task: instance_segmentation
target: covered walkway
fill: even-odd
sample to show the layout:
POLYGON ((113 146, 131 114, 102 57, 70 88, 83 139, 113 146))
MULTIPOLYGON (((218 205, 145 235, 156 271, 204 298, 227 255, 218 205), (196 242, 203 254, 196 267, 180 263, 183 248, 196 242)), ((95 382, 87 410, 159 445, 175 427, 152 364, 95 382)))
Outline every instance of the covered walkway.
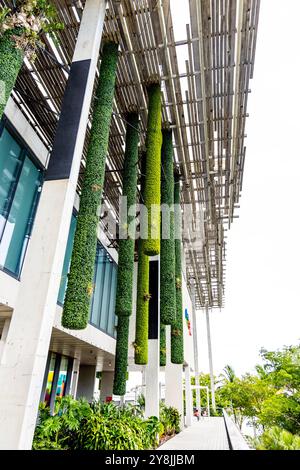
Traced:
POLYGON ((168 441, 159 448, 159 450, 230 450, 225 425, 224 418, 220 417, 206 417, 195 423, 168 441))

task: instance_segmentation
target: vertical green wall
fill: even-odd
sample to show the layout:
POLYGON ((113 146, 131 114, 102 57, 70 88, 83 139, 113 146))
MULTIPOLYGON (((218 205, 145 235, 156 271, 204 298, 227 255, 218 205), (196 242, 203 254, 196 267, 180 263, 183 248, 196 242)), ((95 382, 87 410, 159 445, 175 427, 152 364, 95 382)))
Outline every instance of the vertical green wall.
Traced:
MULTIPOLYGON (((182 364, 184 360, 183 326, 183 318, 182 295, 182 274, 181 251, 181 239, 175 238, 175 277, 176 299, 176 319, 171 328, 171 362, 175 364, 182 364)), ((174 193, 174 204, 176 205, 180 204, 180 183, 179 176, 176 172, 175 176, 174 193)), ((181 222, 181 215, 179 210, 175 211, 175 226, 180 226, 181 222)))
POLYGON ((93 281, 97 239, 97 230, 99 218, 99 208, 102 196, 105 172, 105 163, 108 146, 109 134, 114 95, 118 53, 118 45, 114 43, 108 43, 104 45, 100 71, 99 83, 97 88, 95 97, 91 131, 84 178, 75 234, 74 243, 62 318, 62 326, 71 329, 84 329, 88 322, 90 301, 93 291, 93 281))
POLYGON ((161 158, 161 147, 162 143, 161 124, 161 92, 159 84, 152 84, 148 89, 149 104, 146 143, 146 170, 145 193, 145 204, 148 210, 148 237, 145 241, 144 246, 145 255, 152 256, 160 254, 160 212, 161 158))
POLYGON ((165 325, 169 325, 175 322, 176 314, 175 281, 175 254, 174 231, 174 179, 173 156, 172 131, 164 129, 162 134, 163 138, 161 156, 162 164, 161 187, 162 220, 161 233, 160 271, 160 322, 165 325), (163 215, 164 211, 163 206, 169 213, 169 217, 163 215))
POLYGON ((7 31, 0 38, 0 72, 1 92, 5 92, 2 97, 5 99, 0 100, 0 119, 1 119, 7 102, 17 79, 18 74, 21 68, 23 62, 24 54, 21 50, 16 48, 15 42, 12 38, 13 35, 19 34, 23 31, 19 27, 19 29, 7 31), (3 88, 4 84, 5 86, 4 91, 3 88))
MULTIPOLYGON (((135 343, 134 345, 135 349, 135 363, 138 364, 144 365, 148 363, 148 344, 149 302, 150 298, 149 287, 149 257, 144 254, 144 240, 139 237, 138 244, 138 261, 137 284, 136 320, 135 343)), ((141 177, 140 181, 141 185, 140 191, 141 191, 140 203, 142 206, 145 195, 145 183, 146 161, 146 153, 144 152, 141 157, 141 177)), ((140 221, 142 224, 142 215, 140 215, 140 221)))
MULTIPOLYGON (((132 230, 132 226, 135 225, 135 215, 136 211, 132 211, 133 215, 127 215, 124 229, 128 232, 127 237, 119 240, 118 274, 117 279, 116 308, 115 312, 118 317, 116 353, 113 393, 117 395, 125 395, 126 388, 128 348, 129 318, 132 312, 133 282, 134 260, 135 230, 132 230)), ((137 180, 138 166, 138 146, 139 140, 138 121, 138 117, 137 113, 132 113, 127 116, 127 126, 123 176, 123 197, 127 196, 127 210, 136 205, 137 180)))

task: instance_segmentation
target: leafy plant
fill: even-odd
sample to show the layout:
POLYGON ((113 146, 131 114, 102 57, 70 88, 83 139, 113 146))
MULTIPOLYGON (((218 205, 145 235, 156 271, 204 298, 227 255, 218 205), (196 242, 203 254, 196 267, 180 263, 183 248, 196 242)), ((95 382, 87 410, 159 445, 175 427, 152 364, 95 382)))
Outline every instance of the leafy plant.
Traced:
POLYGON ((97 241, 98 209, 101 202, 105 171, 105 163, 107 151, 115 85, 118 54, 118 45, 114 43, 108 43, 104 45, 100 71, 100 76, 94 106, 90 139, 88 149, 86 165, 75 235, 70 268, 61 324, 68 329, 83 329, 87 327, 92 292, 90 287, 93 282, 97 241))
POLYGON ((160 324, 160 366, 162 367, 166 366, 166 326, 162 324, 160 324))
POLYGON ((171 435, 175 433, 179 433, 180 431, 180 414, 178 410, 174 407, 167 407, 164 402, 160 402, 160 420, 163 426, 165 435, 171 435))
POLYGON ((272 427, 264 432, 259 438, 253 440, 253 443, 252 443, 257 450, 300 450, 300 435, 295 435, 285 430, 278 427, 272 427))
POLYGON ((33 442, 33 449, 36 450, 50 449, 55 450, 62 450, 72 448, 77 440, 77 433, 83 420, 89 418, 92 412, 87 400, 76 400, 69 396, 58 398, 55 403, 54 414, 50 415, 50 408, 44 403, 40 404, 38 423, 35 432, 33 442))

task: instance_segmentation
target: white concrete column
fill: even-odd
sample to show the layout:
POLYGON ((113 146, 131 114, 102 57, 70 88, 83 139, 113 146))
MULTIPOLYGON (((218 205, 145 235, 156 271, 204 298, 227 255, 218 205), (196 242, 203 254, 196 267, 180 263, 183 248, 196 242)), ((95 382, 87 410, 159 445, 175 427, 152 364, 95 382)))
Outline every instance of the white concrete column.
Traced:
POLYGON ((112 397, 113 393, 113 388, 114 372, 112 371, 102 371, 101 375, 100 396, 101 401, 105 402, 107 397, 112 397))
POLYGON ((193 399, 191 385, 191 379, 190 366, 188 365, 184 367, 185 375, 185 406, 186 410, 185 421, 186 426, 191 426, 192 424, 193 410, 193 399))
POLYGON ((106 3, 105 0, 87 0, 82 20, 71 69, 48 169, 37 212, 31 239, 29 243, 21 278, 20 289, 3 353, 2 363, 0 367, 0 449, 30 449, 34 432, 47 356, 55 313, 61 275, 69 228, 76 191, 76 187, 89 113, 102 34, 106 3))
POLYGON ((208 307, 206 307, 206 317, 207 337, 208 347, 209 367, 210 374, 211 394, 212 407, 214 411, 216 409, 215 400, 215 389, 214 376, 213 367, 212 350, 211 335, 210 328, 210 324, 208 307))
POLYGON ((70 390, 70 395, 76 399, 78 381, 79 375, 80 363, 79 359, 74 358, 73 363, 72 375, 71 379, 70 390))
POLYGON ((184 421, 183 396, 183 366, 180 364, 172 364, 170 355, 171 347, 170 334, 171 332, 169 324, 166 327, 166 355, 165 378, 165 402, 167 406, 171 406, 176 408, 179 412, 181 416, 180 424, 180 428, 183 429, 184 425, 184 421))
POLYGON ((80 366, 79 373, 76 398, 84 398, 90 402, 94 399, 95 386, 96 376, 96 365, 87 365, 81 364, 80 366))
POLYGON ((6 318, 4 324, 1 336, 0 345, 0 365, 2 361, 2 352, 3 352, 7 337, 10 324, 11 320, 11 318, 6 318))
POLYGON ((196 407, 199 411, 201 416, 201 397, 199 385, 200 385, 199 378, 199 364, 198 341, 197 320, 196 316, 195 295, 195 280, 191 278, 190 286, 191 284, 191 290, 192 310, 192 314, 193 336, 194 358, 195 379, 196 391, 196 407))
POLYGON ((159 417, 159 369, 160 371, 159 362, 159 339, 148 339, 148 363, 145 368, 145 417, 155 416, 159 417))

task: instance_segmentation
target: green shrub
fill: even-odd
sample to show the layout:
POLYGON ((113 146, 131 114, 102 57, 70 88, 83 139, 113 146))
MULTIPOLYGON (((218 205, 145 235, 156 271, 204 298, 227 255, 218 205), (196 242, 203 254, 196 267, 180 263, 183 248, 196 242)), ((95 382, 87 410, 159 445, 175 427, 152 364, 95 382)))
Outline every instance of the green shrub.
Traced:
POLYGON ((253 440, 252 442, 257 450, 300 450, 300 436, 291 433, 279 427, 273 427, 268 429, 258 438, 253 440))
POLYGON ((39 412, 38 423, 36 427, 33 442, 33 450, 59 450, 70 449, 77 445, 77 434, 83 421, 91 416, 92 411, 87 401, 83 399, 79 400, 76 400, 69 396, 56 399, 53 417, 50 413, 50 408, 44 403, 40 403, 39 412))
POLYGON ((157 417, 151 417, 146 420, 136 414, 136 407, 128 405, 120 407, 112 403, 93 402, 90 406, 85 400, 77 401, 70 397, 65 397, 56 401, 54 415, 50 415, 50 409, 43 404, 40 407, 39 421, 35 431, 33 446, 33 450, 135 450, 154 449, 158 444, 158 437, 162 430, 162 425, 157 417))
POLYGON ((160 365, 161 367, 166 366, 166 329, 165 325, 160 324, 160 365))
POLYGON ((144 248, 145 255, 152 256, 160 254, 160 197, 161 165, 161 147, 162 143, 161 124, 161 93, 159 84, 153 84, 148 88, 149 104, 146 143, 146 170, 145 193, 145 202, 148 212, 148 237, 145 241, 144 248))
MULTIPOLYGON (((183 319, 182 296, 182 277, 181 254, 181 240, 176 237, 175 244, 175 276, 176 298, 176 319, 171 328, 171 362, 175 364, 183 364, 184 360, 183 328, 183 319)), ((174 204, 180 204, 180 183, 178 174, 175 175, 174 204)), ((181 224, 181 220, 179 220, 180 215, 179 211, 175 211, 175 224, 179 226, 181 224)))
MULTIPOLYGON (((149 317, 149 302, 150 298, 149 287, 149 257, 144 254, 144 240, 139 237, 138 244, 138 261, 137 284, 136 322, 135 341, 134 345, 135 351, 135 363, 144 365, 148 363, 148 335, 149 327, 148 329, 149 317)), ((142 154, 141 169, 141 198, 140 203, 143 203, 145 192, 146 153, 142 154)))
POLYGON ((114 375, 113 393, 116 395, 123 396, 126 392, 126 380, 127 376, 128 356, 128 346, 129 324, 129 316, 119 316, 118 319, 117 330, 117 334, 118 340, 116 344, 115 368, 114 375))
POLYGON ((98 211, 102 195, 105 171, 105 163, 108 145, 109 133, 113 102, 118 54, 118 44, 108 43, 104 45, 100 71, 99 85, 97 89, 92 121, 92 125, 85 172, 75 234, 70 268, 62 318, 62 324, 65 328, 74 329, 83 329, 87 326, 89 315, 90 303, 93 292, 93 281, 97 241, 98 211))
POLYGON ((160 322, 166 325, 170 325, 174 323, 176 316, 175 279, 175 254, 174 231, 174 213, 173 209, 174 201, 174 182, 173 157, 172 130, 163 130, 162 157, 161 195, 161 204, 165 206, 170 212, 170 222, 169 227, 166 227, 166 220, 164 225, 161 229, 162 234, 161 241, 160 264, 160 322))
POLYGON ((171 435, 175 433, 179 433, 180 431, 180 414, 178 410, 174 407, 167 407, 164 402, 160 402, 160 420, 163 426, 165 435, 171 435))

